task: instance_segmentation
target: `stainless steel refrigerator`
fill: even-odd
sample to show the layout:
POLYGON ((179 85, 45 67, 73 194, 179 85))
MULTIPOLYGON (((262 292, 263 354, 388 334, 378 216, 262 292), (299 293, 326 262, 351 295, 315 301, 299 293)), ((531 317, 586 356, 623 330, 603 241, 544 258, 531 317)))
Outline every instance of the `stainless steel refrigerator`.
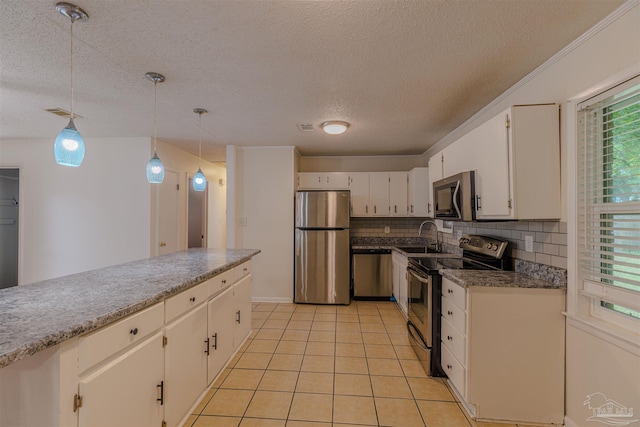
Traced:
POLYGON ((349 191, 301 191, 296 193, 295 214, 295 287, 294 302, 299 303, 330 304, 350 304, 349 226, 349 191))

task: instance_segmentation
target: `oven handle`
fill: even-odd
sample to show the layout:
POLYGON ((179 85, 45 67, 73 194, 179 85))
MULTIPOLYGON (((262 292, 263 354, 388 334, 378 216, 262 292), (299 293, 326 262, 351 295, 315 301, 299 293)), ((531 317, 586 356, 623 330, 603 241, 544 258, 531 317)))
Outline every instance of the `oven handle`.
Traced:
POLYGON ((427 284, 429 283, 428 279, 426 279, 417 274, 418 273, 414 270, 410 268, 408 268, 408 273, 422 283, 427 284))
POLYGON ((458 180, 454 191, 453 198, 453 203, 457 213, 457 218, 462 219, 461 213, 457 202, 457 195, 459 191, 460 185, 460 181, 458 180))
POLYGON ((430 348, 426 346, 426 345, 420 337, 419 331, 418 331, 416 327, 413 323, 409 322, 407 322, 407 328, 410 339, 421 349, 426 352, 430 350, 430 348), (415 330, 418 335, 418 338, 413 334, 412 329, 415 330))

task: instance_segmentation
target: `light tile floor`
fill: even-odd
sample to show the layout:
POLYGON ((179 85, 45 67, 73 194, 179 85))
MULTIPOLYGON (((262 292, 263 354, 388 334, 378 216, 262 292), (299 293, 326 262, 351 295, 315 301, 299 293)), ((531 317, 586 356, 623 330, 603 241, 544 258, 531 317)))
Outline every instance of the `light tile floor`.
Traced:
POLYGON ((216 381, 184 425, 196 427, 215 426, 252 427, 344 427, 349 426, 446 427, 516 427, 512 424, 479 423, 468 419, 446 384, 442 379, 428 377, 416 358, 407 336, 404 317, 393 302, 353 302, 348 306, 335 306, 258 303, 253 304, 252 334, 216 381))

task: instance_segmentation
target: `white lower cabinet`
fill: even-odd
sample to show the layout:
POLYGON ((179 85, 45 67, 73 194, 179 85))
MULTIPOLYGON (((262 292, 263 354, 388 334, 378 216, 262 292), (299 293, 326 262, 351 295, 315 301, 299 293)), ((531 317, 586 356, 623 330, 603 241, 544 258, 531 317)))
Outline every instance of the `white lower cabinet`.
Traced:
POLYGON ((201 304, 196 308, 192 309, 185 315, 165 327, 165 335, 167 339, 165 350, 165 420, 168 426, 176 426, 188 412, 195 401, 207 386, 207 361, 207 304, 201 304))
POLYGON ((237 349, 245 340, 251 332, 251 311, 252 307, 251 302, 251 276, 247 275, 234 285, 234 290, 235 327, 234 334, 234 349, 237 349))
POLYGON ((208 302, 208 331, 209 347, 207 377, 207 383, 211 383, 222 369, 234 352, 234 337, 235 323, 233 297, 233 287, 229 287, 222 293, 208 302))
POLYGON ((565 303, 565 290, 509 287, 470 287, 465 289, 444 277, 442 284, 442 320, 441 331, 442 353, 442 366, 465 409, 477 420, 496 421, 524 424, 562 424, 564 417, 564 319, 562 313, 565 303))
POLYGON ((407 274, 408 258, 396 252, 392 252, 393 295, 396 299, 397 304, 405 316, 405 318, 408 314, 408 285, 407 274))
POLYGON ((164 352, 162 348, 162 335, 160 330, 125 353, 90 374, 80 378, 78 390, 83 402, 78 410, 78 424, 82 427, 114 426, 147 427, 157 427, 161 425, 164 413, 164 406, 162 401, 164 369, 164 352))

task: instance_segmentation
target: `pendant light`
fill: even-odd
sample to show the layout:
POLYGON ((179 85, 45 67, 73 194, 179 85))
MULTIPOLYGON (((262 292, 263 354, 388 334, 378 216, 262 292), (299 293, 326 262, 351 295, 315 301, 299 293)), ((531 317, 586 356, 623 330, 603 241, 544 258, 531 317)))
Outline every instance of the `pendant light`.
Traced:
POLYGON ((145 77, 154 83, 154 155, 147 164, 146 173, 148 182, 154 184, 159 184, 163 182, 165 173, 164 166, 158 156, 157 151, 156 131, 157 125, 157 84, 165 81, 165 77, 159 73, 151 72, 146 72, 145 77))
POLYGON ((55 5, 57 11, 71 20, 71 25, 70 36, 71 40, 70 57, 70 92, 71 98, 70 119, 68 124, 58 135, 54 144, 54 155, 57 163, 64 166, 79 167, 83 161, 85 153, 85 143, 83 138, 74 125, 73 100, 73 25, 76 20, 84 21, 88 20, 88 16, 86 12, 79 7, 69 3, 64 2, 60 2, 55 5))
POLYGON ((194 108, 193 112, 199 115, 198 123, 199 127, 199 166, 198 170, 194 176, 192 181, 194 190, 201 192, 205 190, 207 182, 205 176, 201 170, 200 164, 201 162, 202 131, 201 124, 201 119, 203 114, 207 114, 209 112, 205 109, 201 108, 194 108))

